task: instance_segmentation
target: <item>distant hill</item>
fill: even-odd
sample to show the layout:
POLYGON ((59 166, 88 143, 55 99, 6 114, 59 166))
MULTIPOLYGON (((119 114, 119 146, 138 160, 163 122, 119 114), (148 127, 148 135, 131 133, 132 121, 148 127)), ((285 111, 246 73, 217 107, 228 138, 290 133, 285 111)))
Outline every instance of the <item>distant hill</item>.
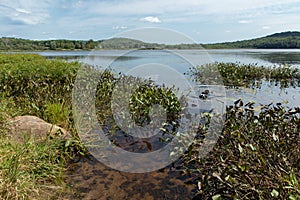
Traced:
POLYGON ((276 33, 271 35, 265 36, 268 37, 275 37, 279 38, 292 37, 300 37, 300 32, 295 31, 291 32, 293 31, 290 31, 286 32, 276 33))
POLYGON ((112 38, 112 39, 93 41, 95 40, 66 40, 62 39, 58 40, 31 40, 16 38, 10 38, 6 37, 0 38, 0 51, 34 51, 57 50, 90 50, 99 48, 102 49, 200 49, 203 47, 207 49, 223 49, 234 48, 275 49, 300 48, 300 32, 292 31, 287 32, 277 33, 259 38, 248 40, 210 44, 180 44, 172 45, 153 43, 147 43, 139 40, 135 40, 126 38, 112 38))
POLYGON ((289 49, 300 48, 300 32, 293 31, 293 32, 289 31, 289 32, 276 33, 274 34, 259 38, 248 40, 239 41, 233 42, 228 42, 212 44, 203 44, 204 49, 205 48, 211 49, 234 48, 244 48, 265 49, 289 49))
POLYGON ((114 38, 106 40, 105 40, 99 44, 99 48, 106 49, 154 49, 199 49, 203 47, 199 44, 176 44, 172 45, 164 44, 152 43, 148 43, 138 40, 131 39, 125 38, 114 38))
POLYGON ((143 47, 145 43, 139 40, 135 40, 126 38, 111 38, 113 39, 104 40, 103 42, 99 43, 99 48, 108 49, 128 49, 141 48, 143 47))

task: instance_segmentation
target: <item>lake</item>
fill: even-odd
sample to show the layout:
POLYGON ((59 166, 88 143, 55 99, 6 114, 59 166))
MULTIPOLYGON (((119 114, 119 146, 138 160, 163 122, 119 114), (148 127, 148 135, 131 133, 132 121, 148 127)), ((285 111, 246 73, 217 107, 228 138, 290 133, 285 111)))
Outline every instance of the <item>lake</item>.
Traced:
MULTIPOLYGON (((117 73, 121 72, 125 74, 132 73, 134 69, 142 70, 144 75, 147 74, 150 76, 158 72, 156 71, 151 72, 148 64, 156 64, 158 68, 162 69, 166 66, 173 69, 181 74, 185 74, 191 66, 199 65, 212 62, 238 62, 244 64, 254 64, 266 66, 275 66, 287 64, 293 67, 300 68, 300 49, 232 49, 226 50, 223 49, 219 50, 175 50, 171 51, 155 50, 136 50, 132 51, 122 50, 79 51, 57 51, 53 52, 49 51, 38 53, 50 59, 57 58, 65 59, 70 61, 77 60, 86 63, 99 66, 108 66, 117 73)), ((300 92, 300 88, 287 88, 282 90, 278 87, 271 86, 267 83, 263 83, 261 88, 251 89, 247 88, 233 89, 226 89, 226 103, 230 104, 236 99, 241 98, 245 101, 253 101, 264 104, 282 102, 290 107, 299 106, 300 92)), ((178 84, 178 79, 168 73, 167 67, 166 71, 162 70, 159 72, 160 80, 178 84)), ((198 86, 199 90, 201 93, 201 86, 198 86)), ((135 73, 134 75, 140 75, 135 73)))
MULTIPOLYGON (((210 57, 212 61, 221 62, 239 62, 247 64, 258 63, 256 64, 269 66, 271 65, 288 64, 293 66, 300 67, 300 49, 225 49, 227 50, 222 49, 218 50, 179 50, 173 51, 187 55, 200 55, 207 52, 210 57)), ((44 52, 37 52, 40 54, 49 58, 58 58, 79 60, 83 60, 91 54, 91 51, 46 51, 44 52)), ((103 50, 93 54, 100 57, 104 57, 117 56, 124 54, 131 51, 121 50, 122 51, 109 50, 103 50)), ((140 53, 135 59, 141 59, 144 53, 140 53)), ((154 52, 152 51, 138 51, 141 52, 154 52)))

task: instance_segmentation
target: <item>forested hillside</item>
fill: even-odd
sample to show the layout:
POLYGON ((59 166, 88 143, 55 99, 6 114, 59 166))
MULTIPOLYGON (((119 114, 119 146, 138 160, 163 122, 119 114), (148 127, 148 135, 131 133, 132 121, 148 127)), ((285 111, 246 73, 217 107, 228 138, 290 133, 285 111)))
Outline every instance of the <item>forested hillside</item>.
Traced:
POLYGON ((205 48, 213 49, 232 48, 244 48, 265 49, 287 49, 300 48, 300 32, 294 32, 287 32, 277 33, 264 37, 255 39, 239 41, 235 42, 230 42, 211 44, 203 44, 204 49, 205 48))

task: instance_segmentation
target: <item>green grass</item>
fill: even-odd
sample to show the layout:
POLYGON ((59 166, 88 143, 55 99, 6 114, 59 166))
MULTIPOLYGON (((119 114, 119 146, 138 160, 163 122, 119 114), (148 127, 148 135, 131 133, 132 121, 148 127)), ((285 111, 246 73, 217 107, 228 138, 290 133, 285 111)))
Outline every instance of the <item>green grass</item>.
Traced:
POLYGON ((58 103, 71 102, 71 96, 72 86, 75 80, 77 70, 80 66, 80 64, 75 62, 70 63, 58 60, 46 60, 44 57, 36 55, 28 55, 22 54, 12 55, 0 54, 0 94, 4 97, 12 97, 17 106, 23 111, 23 113, 35 115, 43 118, 46 110, 50 103, 58 103))
POLYGON ((71 63, 57 60, 46 60, 43 56, 19 54, 14 55, 1 54, 0 57, 0 195, 1 199, 40 199, 54 197, 53 199, 57 199, 66 187, 63 180, 66 167, 66 161, 76 153, 82 153, 84 149, 74 134, 74 139, 68 141, 50 140, 36 142, 33 138, 27 138, 25 144, 20 144, 11 140, 6 137, 6 121, 16 116, 23 115, 35 115, 51 123, 54 123, 63 127, 74 133, 71 117, 71 105, 67 102, 71 102, 71 93, 76 74, 80 64, 75 62, 71 63))
POLYGON ((53 141, 47 140, 40 142, 36 142, 31 138, 27 137, 25 143, 19 144, 7 139, 6 137, 0 137, 0 195, 1 199, 27 199, 36 198, 42 195, 53 196, 53 194, 59 195, 61 193, 66 190, 66 186, 63 182, 66 161, 63 156, 59 156, 63 152, 60 152, 61 146, 59 141, 51 140, 53 141))

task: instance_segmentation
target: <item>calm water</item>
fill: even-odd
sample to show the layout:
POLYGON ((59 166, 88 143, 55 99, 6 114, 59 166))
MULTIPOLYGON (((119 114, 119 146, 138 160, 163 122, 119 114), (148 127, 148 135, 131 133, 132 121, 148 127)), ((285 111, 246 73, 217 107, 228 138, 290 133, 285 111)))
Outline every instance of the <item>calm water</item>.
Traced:
MULTIPOLYGON (((191 66, 214 62, 238 62, 246 64, 254 63, 267 66, 287 64, 300 68, 300 50, 220 50, 198 51, 193 50, 179 51, 167 51, 96 51, 92 52, 84 51, 43 52, 39 53, 49 58, 60 58, 72 61, 76 60, 103 68, 109 67, 117 73, 131 74, 137 76, 148 77, 160 83, 166 82, 177 85, 184 86, 180 81, 182 77, 188 79, 190 78, 185 74, 191 66)), ((193 183, 193 177, 182 174, 177 169, 176 165, 180 165, 180 161, 161 170, 149 173, 138 174, 134 174, 116 171, 105 166, 92 157, 84 157, 70 165, 68 172, 68 182, 76 188, 80 193, 78 199, 191 199, 197 188, 197 183, 193 183)), ((235 100, 241 98, 245 101, 254 101, 258 103, 267 104, 271 102, 283 102, 288 106, 299 106, 300 92, 300 87, 289 88, 282 90, 278 87, 264 83, 261 88, 253 89, 246 88, 234 89, 226 89, 224 94, 217 93, 209 86, 190 83, 195 90, 199 93, 204 90, 209 88, 212 94, 207 100, 201 100, 195 95, 191 101, 201 101, 201 105, 212 104, 215 98, 225 99, 225 104, 230 104, 235 100)))
MULTIPOLYGON (((257 63, 260 65, 264 65, 271 66, 269 65, 289 64, 293 66, 300 67, 300 49, 234 49, 230 50, 185 50, 173 51, 179 54, 186 55, 202 55, 206 53, 210 56, 211 61, 222 62, 239 62, 247 64, 253 63, 257 63)), ((49 58, 58 58, 79 60, 83 60, 92 54, 94 58, 89 58, 90 60, 94 60, 96 56, 104 58, 108 58, 115 57, 125 54, 130 54, 129 59, 143 59, 143 56, 149 52, 154 52, 152 51, 139 51, 139 53, 135 53, 126 51, 104 50, 93 53, 89 51, 72 51, 40 52, 40 54, 49 58), (136 54, 136 57, 132 56, 136 54)), ((174 64, 173 62, 168 64, 174 64)))
MULTIPOLYGON (((150 50, 128 51, 124 50, 120 51, 113 50, 91 51, 69 51, 47 52, 41 52, 40 54, 49 58, 60 58, 70 60, 77 60, 81 62, 104 67, 105 68, 109 66, 117 73, 121 72, 125 74, 131 74, 139 76, 141 74, 144 76, 148 74, 150 78, 160 80, 161 82, 174 83, 178 86, 178 77, 169 74, 169 67, 182 74, 186 73, 190 67, 212 62, 237 62, 245 64, 254 64, 269 66, 288 64, 294 67, 300 68, 300 49, 271 49, 262 49, 258 50, 254 49, 233 49, 231 50, 182 50, 170 51, 150 50), (158 72, 154 69, 150 70, 149 65, 154 65, 162 70, 158 72), (159 78, 155 76, 155 74, 159 74, 159 78), (143 71, 138 73, 137 71, 143 71)), ((241 88, 237 90, 226 89, 226 101, 228 105, 235 99, 241 98, 247 101, 253 101, 265 104, 272 102, 283 102, 288 106, 299 106, 300 92, 300 88, 289 88, 281 90, 277 87, 271 86, 266 83, 259 89, 247 89, 241 88)), ((201 87, 194 87, 201 92, 201 87)))

